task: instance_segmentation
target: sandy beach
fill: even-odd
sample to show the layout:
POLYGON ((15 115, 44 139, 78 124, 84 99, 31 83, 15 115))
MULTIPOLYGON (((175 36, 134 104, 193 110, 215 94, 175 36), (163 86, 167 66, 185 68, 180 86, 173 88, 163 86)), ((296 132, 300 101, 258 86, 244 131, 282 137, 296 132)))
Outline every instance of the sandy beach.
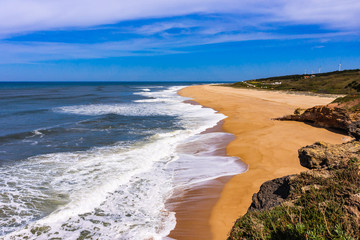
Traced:
POLYGON ((177 226, 170 236, 177 239, 222 239, 226 238, 235 220, 246 212, 251 202, 252 195, 259 190, 260 185, 265 181, 286 175, 298 173, 306 169, 300 165, 297 155, 297 150, 316 141, 325 141, 331 143, 340 143, 350 139, 342 134, 298 122, 275 121, 270 119, 293 113, 296 107, 306 108, 331 102, 334 98, 274 92, 232 88, 222 86, 203 85, 187 87, 181 90, 180 95, 191 98, 203 106, 212 108, 227 116, 222 127, 223 131, 235 134, 235 139, 227 146, 226 151, 229 156, 236 156, 249 165, 249 169, 246 173, 240 174, 229 179, 222 179, 209 184, 202 189, 196 189, 187 193, 181 201, 185 202, 177 208, 177 226))

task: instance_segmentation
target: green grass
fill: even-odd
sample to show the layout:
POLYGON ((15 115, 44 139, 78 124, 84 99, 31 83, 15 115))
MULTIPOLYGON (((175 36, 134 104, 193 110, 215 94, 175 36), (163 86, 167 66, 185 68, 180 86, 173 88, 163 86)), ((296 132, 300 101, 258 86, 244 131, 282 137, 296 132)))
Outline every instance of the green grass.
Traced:
POLYGON ((350 94, 343 97, 340 97, 334 100, 332 103, 337 103, 339 104, 344 108, 350 111, 351 112, 358 112, 360 109, 360 94, 350 94))
POLYGON ((326 73, 310 75, 292 75, 259 79, 245 81, 243 82, 239 82, 228 85, 233 87, 248 88, 253 88, 275 90, 298 91, 303 91, 316 93, 337 94, 350 94, 360 92, 360 70, 358 69, 352 70, 338 71, 326 73), (274 84, 277 82, 281 82, 281 84, 274 84), (310 76, 310 78, 305 78, 305 76, 310 76))
POLYGON ((345 103, 356 100, 360 100, 360 95, 358 94, 349 94, 351 95, 347 95, 343 97, 340 97, 334 100, 333 103, 345 103))
POLYGON ((312 176, 311 174, 303 173, 293 180, 290 198, 292 204, 281 205, 269 210, 257 211, 253 211, 249 212, 241 218, 237 220, 229 236, 228 240, 241 239, 302 239, 359 239, 360 235, 360 229, 358 224, 353 216, 347 212, 346 206, 349 201, 350 196, 360 192, 359 162, 355 159, 347 165, 344 164, 337 169, 331 170, 331 177, 327 178, 312 176), (303 186, 310 186, 304 194, 303 186))

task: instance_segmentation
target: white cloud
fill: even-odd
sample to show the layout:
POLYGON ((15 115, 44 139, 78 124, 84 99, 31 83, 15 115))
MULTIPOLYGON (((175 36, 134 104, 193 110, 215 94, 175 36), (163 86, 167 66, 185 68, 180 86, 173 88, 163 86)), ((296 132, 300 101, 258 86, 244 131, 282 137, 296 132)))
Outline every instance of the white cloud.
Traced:
POLYGON ((0 35, 4 35, 35 31, 44 30, 60 29, 76 27, 85 27, 116 23, 120 21, 129 20, 178 16, 196 13, 228 13, 240 15, 247 14, 253 14, 265 16, 265 21, 277 21, 282 23, 301 24, 320 24, 329 28, 344 29, 358 29, 360 26, 360 0, 274 0, 270 1, 266 0, 153 0, 41 0, 0 0, 0 35))
POLYGON ((279 20, 284 21, 289 21, 290 23, 313 24, 322 24, 330 28, 341 29, 355 29, 359 30, 360 26, 360 0, 343 0, 339 1, 331 0, 305 0, 297 1, 299 0, 292 1, 287 1, 282 7, 281 14, 278 14, 279 20))
POLYGON ((60 28, 94 26, 104 24, 109 24, 127 20, 184 15, 197 12, 203 12, 208 13, 220 11, 225 11, 232 5, 237 6, 236 1, 232 0, 225 0, 221 5, 215 0, 154 0, 150 1, 144 0, 80 0, 75 1, 71 0, 0 0, 0 33, 6 34, 28 31, 46 30, 60 28))
POLYGON ((146 21, 140 26, 127 25, 119 30, 119 34, 126 33, 134 33, 138 35, 133 38, 121 41, 105 39, 103 43, 90 44, 51 42, 28 42, 0 41, 0 63, 11 63, 30 62, 48 60, 102 58, 141 55, 151 55, 175 53, 183 52, 179 48, 184 47, 227 42, 273 39, 305 39, 309 38, 323 40, 345 35, 353 35, 358 34, 360 26, 360 0, 354 0, 245 0, 120 0, 0 0, 0 39, 8 37, 14 34, 24 34, 36 31, 59 30, 70 30, 78 27, 87 29, 103 25, 129 20, 151 19, 160 18, 156 20, 146 21), (316 24, 323 29, 331 29, 326 33, 311 33, 304 32, 300 34, 285 33, 281 34, 276 28, 280 26, 292 26, 301 24, 316 24), (185 15, 199 13, 199 17, 189 17, 185 15), (165 17, 177 17, 169 19, 161 19, 165 17), (179 29, 178 33, 171 30, 179 29))
POLYGON ((259 32, 257 33, 222 34, 217 36, 204 36, 200 35, 194 36, 190 36, 159 39, 150 37, 148 38, 134 39, 122 41, 89 44, 71 43, 29 42, 11 42, 11 41, 0 43, 0 64, 25 63, 31 63, 39 61, 74 59, 89 59, 114 57, 155 55, 174 54, 185 53, 185 51, 179 50, 185 47, 211 44, 257 40, 273 40, 296 39, 314 39, 339 37, 348 33, 303 34, 293 35, 292 36, 267 33, 265 32, 259 32))

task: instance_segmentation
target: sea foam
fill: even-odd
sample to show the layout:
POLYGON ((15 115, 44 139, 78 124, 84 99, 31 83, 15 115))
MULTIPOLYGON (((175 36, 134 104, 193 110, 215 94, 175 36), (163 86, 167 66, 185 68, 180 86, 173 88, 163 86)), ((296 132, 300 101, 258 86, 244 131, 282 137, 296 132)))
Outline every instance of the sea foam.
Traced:
POLYGON ((162 239, 175 227, 176 221, 174 213, 166 209, 165 202, 177 188, 196 184, 222 176, 237 174, 246 171, 246 165, 239 163, 238 158, 223 156, 214 156, 215 152, 224 147, 220 144, 224 138, 232 138, 228 133, 210 133, 200 134, 226 117, 209 108, 184 103, 185 98, 178 96, 177 91, 182 87, 171 87, 165 90, 153 89, 149 91, 141 90, 135 93, 147 98, 130 104, 97 104, 65 106, 53 110, 65 114, 95 115, 114 114, 136 116, 153 116, 170 115, 179 118, 180 129, 155 133, 145 140, 130 144, 119 143, 112 146, 94 148, 87 151, 58 153, 35 156, 10 166, 0 166, 0 175, 5 181, 0 184, 0 208, 6 216, 0 218, 1 234, 6 239, 26 238, 33 239, 47 239, 51 238, 76 239, 80 237, 98 239, 162 239))

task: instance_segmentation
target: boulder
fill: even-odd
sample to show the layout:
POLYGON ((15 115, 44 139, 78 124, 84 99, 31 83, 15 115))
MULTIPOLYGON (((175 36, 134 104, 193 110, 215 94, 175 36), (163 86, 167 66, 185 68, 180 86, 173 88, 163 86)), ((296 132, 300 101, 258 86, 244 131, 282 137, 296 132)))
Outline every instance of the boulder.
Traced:
POLYGON ((300 160, 300 164, 305 167, 310 169, 335 167, 339 166, 342 162, 345 163, 351 160, 358 158, 360 153, 360 145, 359 141, 351 141, 341 144, 337 144, 339 145, 325 143, 321 142, 317 142, 311 145, 302 148, 298 150, 298 155, 300 160))
POLYGON ((292 175, 287 176, 271 180, 266 182, 261 185, 259 192, 255 193, 252 198, 252 203, 250 207, 249 206, 249 211, 258 210, 262 210, 271 208, 279 205, 283 202, 289 197, 290 189, 290 182, 292 175))
POLYGON ((355 121, 348 125, 348 130, 349 134, 355 138, 355 139, 360 140, 360 121, 355 121))

